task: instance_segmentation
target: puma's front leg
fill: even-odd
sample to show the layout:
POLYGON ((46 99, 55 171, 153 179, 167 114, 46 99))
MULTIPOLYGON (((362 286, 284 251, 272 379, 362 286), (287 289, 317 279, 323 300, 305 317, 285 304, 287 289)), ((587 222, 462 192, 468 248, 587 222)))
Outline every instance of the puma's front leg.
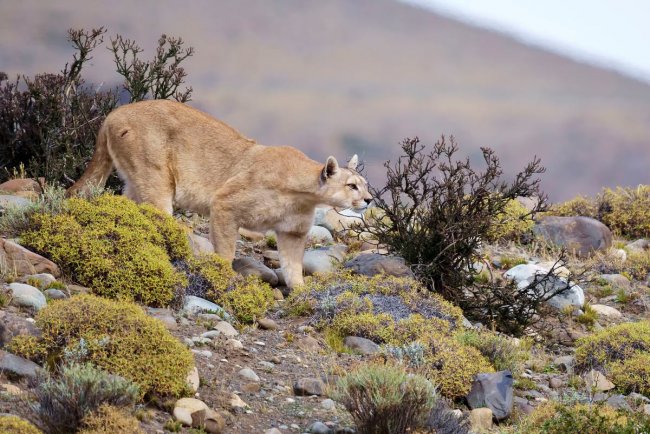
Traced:
POLYGON ((215 207, 213 207, 210 214, 210 240, 216 253, 231 264, 235 256, 236 242, 238 238, 238 226, 233 216, 229 213, 215 207))
POLYGON ((293 288, 304 283, 303 278, 303 258, 307 234, 281 232, 277 232, 277 241, 281 265, 287 286, 293 288))

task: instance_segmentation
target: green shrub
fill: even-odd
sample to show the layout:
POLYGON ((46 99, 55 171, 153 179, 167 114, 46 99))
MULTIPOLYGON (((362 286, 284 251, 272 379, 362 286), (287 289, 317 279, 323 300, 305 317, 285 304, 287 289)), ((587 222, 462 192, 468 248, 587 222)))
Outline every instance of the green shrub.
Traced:
POLYGON ((576 366, 579 371, 587 371, 591 369, 607 370, 612 362, 624 361, 633 356, 638 352, 650 352, 650 322, 645 321, 634 323, 626 323, 606 328, 592 335, 579 339, 577 343, 576 354, 576 366))
POLYGON ((219 299, 215 298, 215 301, 221 301, 225 307, 231 309, 238 320, 244 323, 251 323, 263 317, 266 311, 274 302, 273 292, 269 285, 253 275, 246 278, 242 277, 238 278, 234 288, 227 292, 219 299))
POLYGON ((59 214, 36 214, 31 217, 31 229, 21 235, 21 243, 51 259, 80 284, 91 287, 94 293, 111 298, 134 300, 150 305, 161 306, 168 305, 174 297, 175 291, 187 284, 185 276, 173 267, 170 260, 189 257, 191 253, 185 232, 173 219, 148 204, 137 205, 125 197, 106 194, 91 200, 74 198, 65 202, 63 212, 59 214))
POLYGON ((589 330, 593 329, 593 328, 597 321, 599 316, 597 312, 586 302, 583 307, 583 313, 576 317, 576 322, 585 325, 589 330))
POLYGON ((7 434, 41 434, 42 432, 37 428, 29 422, 17 416, 11 415, 0 415, 0 432, 7 434))
POLYGON ((614 190, 606 188, 599 194, 598 199, 600 220, 616 233, 631 238, 641 238, 650 236, 650 186, 646 185, 640 185, 636 188, 626 188, 618 187, 614 190))
POLYGON ((357 428, 357 432, 361 434, 399 434, 408 432, 422 424, 437 400, 435 386, 421 376, 408 374, 404 369, 398 366, 377 364, 369 364, 360 366, 339 380, 335 389, 332 394, 332 398, 342 403, 351 414, 357 428))
POLYGON ((519 241, 525 235, 531 233, 534 223, 529 210, 525 207, 516 199, 511 199, 506 204, 502 211, 495 216, 491 226, 488 231, 487 236, 490 241, 505 241, 510 240, 519 241))
POLYGON ((76 432, 81 425, 84 418, 104 404, 120 407, 132 406, 135 402, 139 395, 138 387, 132 383, 122 378, 110 375, 103 371, 96 368, 90 364, 82 365, 73 364, 62 368, 60 374, 54 379, 48 374, 42 374, 35 392, 39 404, 38 409, 39 417, 48 428, 51 433, 65 433, 76 432))
POLYGON ((549 209, 548 214, 556 216, 582 216, 594 218, 598 218, 598 205, 595 200, 592 199, 585 196, 578 196, 578 197, 559 204, 554 205, 549 209))
MULTIPOLYGON (((141 396, 158 395, 182 396, 187 390, 186 377, 193 365, 193 356, 187 348, 171 335, 160 321, 150 317, 138 306, 129 302, 114 301, 90 295, 79 295, 69 299, 53 301, 36 315, 36 325, 42 330, 41 345, 44 349, 45 358, 51 366, 70 360, 81 362, 91 362, 100 368, 134 382, 139 386, 141 396)), ((10 345, 14 351, 18 345, 10 345)))
POLYGON ((571 405, 551 401, 538 406, 535 410, 518 428, 516 432, 523 434, 563 434, 586 433, 611 434, 632 434, 650 432, 650 419, 645 415, 638 413, 630 413, 612 408, 602 404, 594 405, 579 404, 571 405))
POLYGON ((82 422, 82 430, 78 432, 81 434, 144 434, 145 431, 141 428, 138 420, 123 409, 110 405, 102 405, 96 410, 86 415, 82 422))
POLYGON ((611 380, 616 386, 627 393, 633 392, 637 392, 647 396, 650 396, 650 353, 646 352, 642 353, 639 352, 624 360, 612 363, 609 368, 611 380))
POLYGON ((497 371, 508 370, 512 372, 515 377, 523 372, 524 363, 529 359, 531 343, 528 339, 522 339, 518 345, 511 339, 493 332, 485 331, 464 330, 456 333, 456 339, 463 344, 476 348, 494 367, 497 371))

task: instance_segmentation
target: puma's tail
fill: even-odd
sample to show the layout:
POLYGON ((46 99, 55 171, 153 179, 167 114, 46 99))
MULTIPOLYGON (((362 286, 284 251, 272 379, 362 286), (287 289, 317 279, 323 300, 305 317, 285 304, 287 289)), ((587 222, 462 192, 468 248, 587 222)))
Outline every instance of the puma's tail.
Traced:
POLYGON ((94 153, 85 171, 79 180, 66 191, 66 196, 70 197, 86 193, 93 187, 103 187, 112 171, 113 167, 112 159, 108 150, 108 129, 104 123, 100 129, 97 138, 94 153))

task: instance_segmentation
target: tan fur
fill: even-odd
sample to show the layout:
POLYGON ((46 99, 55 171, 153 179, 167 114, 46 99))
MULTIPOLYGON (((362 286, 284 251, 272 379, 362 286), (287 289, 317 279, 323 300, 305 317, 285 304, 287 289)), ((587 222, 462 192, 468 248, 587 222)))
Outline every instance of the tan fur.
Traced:
POLYGON ((216 252, 228 260, 233 260, 239 227, 260 232, 271 228, 276 232, 282 267, 289 287, 302 283, 302 262, 306 237, 312 222, 315 208, 319 203, 342 208, 365 209, 371 199, 365 179, 356 172, 357 156, 351 159, 348 168, 341 168, 333 157, 329 157, 325 165, 313 161, 295 148, 262 146, 244 137, 232 128, 202 112, 181 103, 163 100, 153 100, 124 105, 109 114, 99 132, 94 155, 84 174, 68 191, 69 196, 84 190, 90 185, 103 185, 114 166, 125 183, 124 194, 137 202, 148 202, 170 214, 175 206, 210 216, 211 240, 216 252))

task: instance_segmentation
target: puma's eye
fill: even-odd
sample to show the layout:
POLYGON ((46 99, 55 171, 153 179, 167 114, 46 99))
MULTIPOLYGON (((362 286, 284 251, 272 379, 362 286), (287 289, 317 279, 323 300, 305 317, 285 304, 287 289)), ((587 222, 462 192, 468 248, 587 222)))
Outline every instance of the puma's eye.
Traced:
POLYGON ((347 184, 347 186, 353 190, 358 190, 358 188, 356 184, 347 184))

